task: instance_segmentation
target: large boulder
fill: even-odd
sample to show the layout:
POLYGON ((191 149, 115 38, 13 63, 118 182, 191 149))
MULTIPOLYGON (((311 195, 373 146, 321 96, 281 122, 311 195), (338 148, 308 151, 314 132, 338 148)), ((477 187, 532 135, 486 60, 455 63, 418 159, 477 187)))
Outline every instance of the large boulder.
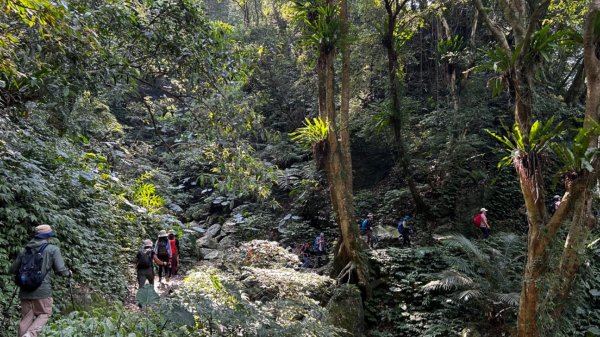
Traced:
POLYGON ((269 301, 278 298, 293 299, 297 300, 308 298, 315 300, 323 304, 327 302, 330 297, 335 286, 335 280, 329 277, 295 270, 288 268, 281 268, 273 269, 249 267, 243 267, 240 280, 246 288, 245 291, 252 300, 269 301))
POLYGON ((208 249, 204 248, 200 250, 201 252, 202 258, 205 260, 211 260, 220 259, 222 256, 222 252, 219 251, 215 249, 208 249))
POLYGON ((229 234, 237 232, 237 226, 235 222, 228 221, 224 223, 221 229, 224 233, 229 234))
POLYGON ((235 241, 230 237, 232 236, 226 236, 219 241, 217 248, 219 250, 226 250, 230 248, 235 246, 235 241))
POLYGON ((333 295, 329 301, 326 308, 328 313, 327 318, 327 322, 345 330, 347 332, 341 335, 343 336, 365 336, 364 317, 362 298, 359 290, 355 285, 345 284, 334 290, 333 295))
POLYGON ((204 236, 207 237, 211 238, 217 236, 221 229, 221 225, 219 224, 214 224, 208 228, 204 236))
POLYGON ((216 249, 218 244, 216 239, 211 237, 203 236, 205 237, 202 237, 196 241, 196 246, 199 248, 205 248, 216 249))

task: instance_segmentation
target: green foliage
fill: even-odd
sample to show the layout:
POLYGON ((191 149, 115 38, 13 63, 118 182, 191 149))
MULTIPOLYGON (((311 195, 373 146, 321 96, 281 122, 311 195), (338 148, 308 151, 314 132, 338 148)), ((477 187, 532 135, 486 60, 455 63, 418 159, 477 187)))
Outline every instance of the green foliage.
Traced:
POLYGON ((152 284, 146 284, 145 286, 137 290, 136 297, 137 302, 143 306, 149 306, 158 303, 159 299, 159 295, 155 292, 154 287, 152 284))
POLYGON ((441 60, 446 60, 450 63, 455 63, 457 58, 460 57, 460 53, 466 49, 467 44, 463 37, 458 35, 454 35, 446 38, 439 41, 436 47, 436 51, 441 60))
POLYGON ((502 158, 497 167, 505 166, 509 166, 515 158, 531 155, 538 155, 548 151, 552 145, 554 140, 561 135, 564 130, 565 125, 562 121, 554 125, 555 118, 552 117, 544 123, 537 121, 533 123, 529 131, 529 136, 526 141, 522 134, 518 125, 514 124, 512 130, 509 130, 507 126, 503 125, 508 136, 500 136, 487 129, 485 131, 505 146, 504 150, 510 154, 502 158))
POLYGON ((304 32, 302 36, 302 40, 305 45, 316 49, 329 50, 333 49, 340 40, 341 36, 341 25, 338 17, 339 13, 339 8, 323 0, 312 0, 310 1, 292 1, 294 14, 294 21, 302 25, 304 32))
POLYGON ((324 141, 327 137, 329 129, 330 121, 328 120, 324 121, 319 117, 313 119, 312 123, 308 118, 305 118, 304 127, 299 128, 295 131, 290 133, 291 140, 299 143, 306 147, 310 147, 320 142, 324 141))
POLYGON ((199 336, 179 320, 180 314, 175 312, 186 311, 181 307, 171 310, 165 302, 163 306, 168 317, 163 316, 157 309, 141 313, 129 311, 119 304, 108 307, 96 308, 88 312, 80 312, 76 311, 53 320, 43 328, 41 337, 76 337, 99 336, 121 336, 132 337, 155 336, 199 336))
POLYGON ((577 131, 569 147, 567 144, 556 143, 552 144, 551 148, 558 158, 562 166, 559 173, 578 172, 585 170, 592 172, 593 168, 592 163, 598 154, 598 149, 590 146, 591 142, 600 135, 600 125, 599 123, 589 120, 584 121, 585 126, 577 129, 577 131))
POLYGON ((163 197, 156 193, 156 185, 147 182, 147 180, 152 179, 153 173, 151 172, 145 172, 136 180, 136 184, 133 191, 133 200, 139 205, 147 209, 151 213, 160 211, 164 205, 165 201, 163 197))
POLYGON ((520 286, 519 271, 513 264, 515 260, 520 259, 524 247, 520 236, 512 234, 495 234, 490 243, 477 243, 468 239, 462 235, 450 235, 442 238, 442 242, 452 248, 459 249, 462 254, 448 255, 444 257, 450 268, 440 273, 437 280, 431 281, 422 288, 427 291, 437 291, 452 292, 459 301, 469 302, 482 308, 488 317, 495 317, 504 314, 509 309, 516 309, 519 302, 519 291, 520 286))

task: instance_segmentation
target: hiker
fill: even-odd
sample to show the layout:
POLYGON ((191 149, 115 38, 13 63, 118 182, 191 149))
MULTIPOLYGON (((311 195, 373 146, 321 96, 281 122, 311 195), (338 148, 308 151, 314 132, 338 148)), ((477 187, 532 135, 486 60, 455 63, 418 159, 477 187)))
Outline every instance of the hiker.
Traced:
POLYGON ((486 239, 489 237, 490 232, 490 228, 491 228, 487 220, 487 209, 483 208, 481 208, 479 214, 480 220, 479 227, 481 230, 483 234, 483 238, 486 239))
POLYGON ((159 283, 162 283, 162 279, 163 275, 167 278, 167 283, 169 280, 169 268, 168 270, 169 262, 172 257, 172 253, 170 244, 166 230, 161 230, 158 235, 158 239, 154 248, 154 251, 158 258, 164 264, 159 264, 158 273, 159 279, 159 283))
POLYGON ((409 247, 411 246, 410 237, 410 228, 408 224, 409 220, 410 221, 411 217, 407 215, 403 219, 398 222, 397 228, 399 233, 402 236, 403 240, 402 245, 404 247, 409 247))
POLYGON ((320 235, 315 238, 314 245, 314 250, 317 255, 325 255, 326 253, 325 240, 323 231, 322 233, 321 231, 320 235))
POLYGON ((554 214, 559 207, 561 202, 561 196, 559 195, 554 195, 553 200, 549 208, 549 212, 552 216, 554 214))
POLYGON ((366 241, 368 246, 372 248, 373 242, 373 214, 369 212, 367 216, 364 220, 361 225, 361 235, 366 235, 366 241))
POLYGON ((65 277, 72 277, 72 272, 66 267, 59 248, 54 245, 50 244, 50 239, 56 235, 48 224, 43 224, 35 227, 35 233, 31 241, 29 241, 11 266, 10 272, 16 275, 16 280, 20 287, 19 296, 21 307, 21 318, 19 326, 19 337, 36 337, 52 314, 52 306, 53 302, 50 275, 51 270, 65 277), (34 274, 40 275, 40 284, 29 283, 28 280, 34 279, 34 274))
POLYGON ((152 249, 153 243, 150 239, 145 239, 143 243, 142 249, 137 253, 136 258, 136 264, 138 285, 140 290, 146 283, 147 280, 149 284, 153 285, 154 277, 154 273, 153 262, 158 265, 162 266, 166 265, 166 262, 161 261, 157 256, 154 250, 152 249))
POLYGON ((171 230, 168 235, 169 242, 171 250, 171 267, 169 271, 169 277, 173 277, 177 275, 178 268, 180 264, 179 252, 180 250, 179 240, 176 238, 175 233, 171 230))
POLYGON ((310 245, 307 241, 306 243, 300 245, 299 252, 300 258, 302 261, 302 268, 309 268, 310 266, 310 245))

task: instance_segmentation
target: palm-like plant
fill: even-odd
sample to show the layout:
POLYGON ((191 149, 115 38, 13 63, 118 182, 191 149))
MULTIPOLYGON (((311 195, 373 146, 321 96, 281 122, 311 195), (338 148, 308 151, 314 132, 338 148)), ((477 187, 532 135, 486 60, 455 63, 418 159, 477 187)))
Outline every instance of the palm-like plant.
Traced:
POLYGON ((471 302, 482 307, 488 318, 493 319, 497 318, 507 311, 516 308, 519 302, 520 272, 515 266, 515 261, 520 259, 524 250, 522 239, 515 234, 499 234, 487 242, 476 243, 459 234, 454 234, 441 238, 442 243, 451 249, 458 249, 462 254, 445 256, 446 261, 450 267, 446 270, 437 275, 436 279, 423 286, 424 291, 434 291, 451 292, 456 299, 463 302, 471 302))

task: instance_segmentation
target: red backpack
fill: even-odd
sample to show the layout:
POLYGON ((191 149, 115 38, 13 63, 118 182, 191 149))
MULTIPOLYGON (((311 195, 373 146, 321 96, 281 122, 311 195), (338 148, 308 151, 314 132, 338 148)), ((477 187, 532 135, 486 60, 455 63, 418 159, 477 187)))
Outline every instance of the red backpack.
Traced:
POLYGON ((481 213, 477 213, 473 218, 473 223, 474 221, 475 226, 479 228, 481 223, 481 213))

